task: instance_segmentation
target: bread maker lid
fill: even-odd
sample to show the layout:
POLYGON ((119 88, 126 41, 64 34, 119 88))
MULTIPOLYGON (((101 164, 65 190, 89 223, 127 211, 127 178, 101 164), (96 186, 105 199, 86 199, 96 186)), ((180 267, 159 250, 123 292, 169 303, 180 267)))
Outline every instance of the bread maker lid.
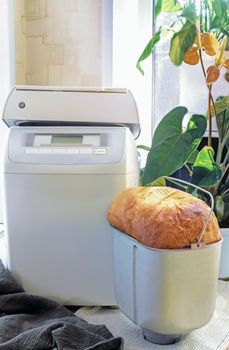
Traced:
POLYGON ((45 86, 15 86, 11 91, 7 99, 3 113, 3 120, 8 126, 33 125, 101 125, 105 126, 120 125, 128 126, 135 138, 139 137, 140 129, 138 111, 134 97, 128 89, 105 88, 97 87, 89 88, 45 86))

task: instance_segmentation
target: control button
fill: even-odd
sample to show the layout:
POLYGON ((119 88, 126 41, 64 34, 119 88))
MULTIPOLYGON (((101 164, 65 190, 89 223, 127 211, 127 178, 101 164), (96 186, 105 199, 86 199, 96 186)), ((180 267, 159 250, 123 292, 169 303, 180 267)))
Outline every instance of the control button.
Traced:
POLYGON ((107 149, 105 148, 94 148, 93 150, 93 154, 98 155, 106 155, 107 153, 107 149))
POLYGON ((71 155, 79 154, 79 148, 66 148, 66 154, 71 155))
POLYGON ((50 148, 39 148, 39 154, 48 155, 48 154, 52 154, 52 149, 50 148))
POLYGON ((89 154, 91 155, 92 153, 92 148, 80 148, 80 154, 86 154, 84 155, 89 154))
POLYGON ((21 108, 25 108, 25 102, 21 101, 19 104, 20 109, 21 108))
POLYGON ((26 148, 25 150, 25 154, 28 155, 33 155, 38 154, 38 148, 26 148))
POLYGON ((65 151, 67 150, 64 148, 53 148, 52 150, 52 154, 58 155, 62 155, 66 153, 65 151))

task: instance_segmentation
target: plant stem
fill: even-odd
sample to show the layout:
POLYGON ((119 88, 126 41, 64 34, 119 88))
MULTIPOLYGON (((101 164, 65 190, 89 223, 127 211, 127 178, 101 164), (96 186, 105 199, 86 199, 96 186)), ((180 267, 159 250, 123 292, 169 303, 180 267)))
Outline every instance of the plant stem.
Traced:
POLYGON ((205 31, 208 31, 207 22, 207 5, 206 0, 205 1, 205 31))
MULTIPOLYGON (((229 174, 228 174, 225 181, 225 184, 227 184, 229 180, 229 174)), ((225 193, 229 191, 229 188, 224 192, 225 193)))
POLYGON ((228 128, 222 142, 222 147, 226 147, 225 146, 228 140, 229 136, 229 126, 228 128))
MULTIPOLYGON (((203 62, 202 52, 201 48, 197 51, 199 51, 199 54, 201 66, 203 73, 203 74, 206 80, 206 73, 205 68, 203 62)), ((216 110, 214 100, 211 93, 210 94, 211 100, 214 110, 215 116, 216 114, 216 110)))
MULTIPOLYGON (((221 179, 216 186, 214 191, 213 195, 214 197, 217 193, 221 184, 222 184, 222 180, 226 174, 229 168, 229 163, 227 163, 227 165, 225 167, 224 171, 223 171, 221 179)), ((229 189, 225 191, 224 194, 229 191, 229 189)), ((228 177, 225 182, 226 184, 228 181, 228 177)), ((223 194, 222 195, 223 197, 223 194)))
MULTIPOLYGON (((225 146, 226 146, 226 142, 228 141, 229 135, 229 128, 228 128, 226 133, 222 141, 223 142, 219 144, 218 149, 216 162, 219 163, 221 162, 222 153, 225 146)), ((224 158, 224 162, 225 164, 225 160, 224 158)))
POLYGON ((192 171, 190 167, 186 164, 184 164, 189 173, 190 176, 192 176, 192 171))
POLYGON ((204 32, 205 32, 203 17, 203 11, 204 13, 203 4, 203 0, 201 0, 200 3, 200 30, 204 32))
POLYGON ((202 70, 204 75, 205 80, 206 78, 206 74, 203 62, 202 51, 202 50, 200 47, 198 51, 199 53, 200 61, 202 70))
MULTIPOLYGON (((213 107, 216 120, 217 127, 219 136, 218 139, 218 151, 221 147, 221 142, 219 130, 219 118, 217 114, 214 100, 212 94, 211 95, 212 84, 208 85, 207 83, 208 93, 208 111, 209 125, 208 142, 208 146, 210 142, 210 146, 211 144, 212 124, 212 119, 211 121, 212 116, 211 109, 211 104, 213 107), (209 113, 210 111, 210 115, 209 113)), ((206 78, 206 73, 203 61, 202 52, 201 48, 197 51, 199 51, 199 54, 201 66, 205 80, 206 78)), ((219 155, 217 151, 217 160, 219 157, 221 160, 221 155, 220 153, 219 155)))
MULTIPOLYGON (((229 168, 229 163, 227 163, 224 170, 222 175, 221 180, 218 185, 217 188, 217 189, 216 192, 220 186, 222 182, 222 180, 226 174, 229 168)), ((227 179, 225 183, 229 182, 228 181, 227 179)))
MULTIPOLYGON (((219 148, 218 146, 218 153, 222 154, 224 147, 225 147, 229 137, 229 129, 228 127, 226 134, 223 139, 222 143, 221 143, 219 148)), ((229 151, 228 149, 226 156, 225 156, 223 164, 226 165, 226 161, 227 161, 229 157, 228 153, 229 151)), ((220 155, 219 163, 220 163, 221 159, 221 157, 220 155)))
POLYGON ((227 190, 220 195, 223 197, 224 197, 228 194, 229 190, 228 188, 227 190))
POLYGON ((224 159, 223 164, 225 166, 227 166, 229 163, 227 165, 227 162, 229 158, 229 149, 228 149, 224 159))
POLYGON ((229 168, 229 163, 227 163, 223 172, 222 178, 223 180, 223 178, 226 174, 229 168))
POLYGON ((182 185, 182 184, 171 179, 169 179, 167 180, 174 184, 186 190, 187 190, 188 187, 184 185, 182 185))
POLYGON ((208 146, 211 147, 212 145, 212 119, 211 102, 211 92, 212 84, 209 84, 208 87, 209 92, 208 95, 208 123, 209 121, 208 126, 208 146))
POLYGON ((214 110, 214 114, 216 119, 216 123, 218 132, 218 146, 217 151, 216 162, 220 163, 222 155, 222 150, 223 150, 222 146, 222 142, 220 132, 220 126, 219 117, 217 113, 214 100, 211 94, 211 102, 214 110))

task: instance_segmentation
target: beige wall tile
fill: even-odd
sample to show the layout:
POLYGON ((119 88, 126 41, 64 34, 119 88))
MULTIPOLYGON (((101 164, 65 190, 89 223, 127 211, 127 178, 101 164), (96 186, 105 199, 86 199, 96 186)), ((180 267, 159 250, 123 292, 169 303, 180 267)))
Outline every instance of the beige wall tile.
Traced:
POLYGON ((26 83, 25 79, 26 75, 25 74, 25 70, 24 63, 20 62, 17 62, 15 68, 16 68, 17 84, 22 85, 24 85, 26 83))
POLYGON ((81 77, 79 86, 100 86, 101 84, 101 78, 100 74, 83 74, 81 77))
POLYGON ((45 17, 46 15, 47 4, 46 1, 48 0, 25 0, 25 16, 27 17, 38 18, 45 17))
POLYGON ((27 17, 32 16, 30 17, 39 16, 40 12, 39 5, 39 1, 35 0, 25 0, 25 14, 27 17))
POLYGON ((47 71, 43 70, 36 70, 33 74, 29 73, 26 73, 25 76, 25 84, 28 85, 47 85, 48 80, 48 76, 47 71))
POLYGON ((78 74, 79 70, 77 65, 66 64, 61 66, 57 66, 51 65, 49 67, 49 84, 52 85, 57 85, 76 86, 80 86, 81 77, 79 73, 78 74))
POLYGON ((15 21, 15 30, 17 34, 17 37, 15 41, 15 50, 16 56, 15 54, 16 62, 24 62, 25 65, 26 49, 26 45, 25 36, 23 35, 22 28, 22 22, 21 20, 19 21, 15 21))
MULTIPOLYGON (((66 64, 70 64, 70 65, 74 64, 78 64, 79 58, 79 53, 78 55, 79 49, 79 44, 81 43, 77 42, 79 43, 73 43, 70 45, 65 45, 64 48, 64 63, 66 64)), ((79 67, 78 69, 80 69, 79 67)))
POLYGON ((102 1, 103 0, 81 0, 79 3, 79 8, 80 12, 87 13, 92 13, 97 11, 98 7, 101 7, 102 1))
POLYGON ((28 84, 49 85, 101 85, 101 0, 14 0, 15 4, 15 37, 16 59, 16 80, 18 84, 24 81, 28 84))
POLYGON ((22 31, 25 37, 30 36, 42 35, 47 32, 47 27, 46 20, 42 19, 31 20, 29 17, 23 17, 22 20, 22 31))
POLYGON ((46 63, 47 64, 64 64, 64 47, 63 45, 59 45, 45 44, 44 46, 46 49, 47 56, 46 63))
POLYGON ((56 86, 60 85, 66 85, 64 84, 63 83, 63 66, 61 65, 49 65, 48 68, 48 85, 52 85, 56 86))
POLYGON ((65 0, 64 3, 64 9, 66 12, 70 12, 70 13, 74 12, 78 12, 79 10, 79 1, 77 0, 65 0))
POLYGON ((63 14, 64 4, 65 0, 47 0, 47 15, 50 19, 50 17, 61 18, 61 17, 63 14))
POLYGON ((19 21, 21 20, 21 16, 24 16, 25 14, 25 3, 24 1, 26 0, 14 0, 14 15, 15 21, 19 21))

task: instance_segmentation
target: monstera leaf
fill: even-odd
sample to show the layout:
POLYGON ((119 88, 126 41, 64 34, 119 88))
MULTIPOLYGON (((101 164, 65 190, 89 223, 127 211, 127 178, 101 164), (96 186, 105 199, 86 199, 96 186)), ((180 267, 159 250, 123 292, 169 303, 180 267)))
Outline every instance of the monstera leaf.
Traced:
POLYGON ((214 151, 212 147, 206 146, 198 153, 197 159, 193 165, 193 173, 190 182, 199 186, 204 187, 210 187, 215 185, 221 180, 222 176, 222 170, 218 164, 214 162, 214 151))
POLYGON ((219 97, 216 102, 215 104, 216 110, 218 117, 219 135, 221 142, 224 142, 228 148, 229 146, 229 138, 228 134, 229 126, 229 96, 224 96, 226 97, 219 97))
POLYGON ((196 29, 195 24, 189 21, 186 21, 186 22, 180 30, 176 33, 174 35, 171 41, 170 48, 170 53, 169 51, 170 58, 173 64, 177 66, 181 65, 184 59, 184 57, 188 50, 193 44, 196 37, 196 29))
POLYGON ((151 148, 148 154, 146 165, 143 173, 142 180, 143 185, 146 185, 152 182, 161 176, 166 176, 170 175, 178 169, 182 167, 199 144, 206 129, 207 123, 205 116, 201 115, 192 115, 189 120, 186 130, 183 130, 182 125, 183 120, 188 111, 185 107, 180 106, 169 112, 160 122, 154 134, 151 148))
MULTIPOLYGON (((228 108, 229 108, 229 94, 228 96, 224 96, 217 98, 217 99, 215 103, 215 105, 216 113, 219 114, 228 108)), ((212 110, 212 116, 216 115, 215 114, 215 110, 213 108, 212 110)))

